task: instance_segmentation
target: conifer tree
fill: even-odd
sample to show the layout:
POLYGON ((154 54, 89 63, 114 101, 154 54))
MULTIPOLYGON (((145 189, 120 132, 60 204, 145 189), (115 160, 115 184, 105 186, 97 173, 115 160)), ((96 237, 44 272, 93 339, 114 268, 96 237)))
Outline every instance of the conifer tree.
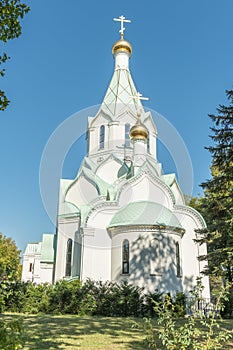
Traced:
POLYGON ((199 203, 200 210, 204 216, 207 224, 208 229, 204 232, 199 232, 203 235, 199 242, 207 242, 208 254, 199 258, 208 260, 207 273, 217 276, 221 276, 226 280, 232 284, 233 282, 233 89, 225 92, 229 101, 229 106, 221 105, 217 109, 217 115, 208 115, 212 119, 213 125, 211 128, 212 133, 210 137, 213 143, 208 149, 212 156, 211 172, 212 178, 200 184, 204 190, 204 196, 199 203))

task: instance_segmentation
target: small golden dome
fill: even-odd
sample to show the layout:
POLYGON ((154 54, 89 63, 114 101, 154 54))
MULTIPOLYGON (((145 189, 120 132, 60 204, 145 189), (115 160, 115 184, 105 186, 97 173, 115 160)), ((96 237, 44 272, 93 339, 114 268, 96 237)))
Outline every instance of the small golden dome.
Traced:
POLYGON ((129 134, 131 139, 137 139, 146 140, 149 134, 147 128, 143 125, 139 123, 137 123, 131 128, 129 134))
POLYGON ((131 44, 122 37, 122 38, 114 43, 112 47, 112 51, 113 55, 114 55, 119 52, 125 52, 129 53, 129 57, 132 53, 132 48, 131 44))

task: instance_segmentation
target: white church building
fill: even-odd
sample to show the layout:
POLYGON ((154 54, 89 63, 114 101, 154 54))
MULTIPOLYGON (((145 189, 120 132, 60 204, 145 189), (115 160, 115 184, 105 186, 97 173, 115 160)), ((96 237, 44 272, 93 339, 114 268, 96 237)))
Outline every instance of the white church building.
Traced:
MULTIPOLYGON (((210 298, 208 277, 200 275, 206 263, 198 260, 198 256, 206 254, 206 244, 199 245, 193 241, 197 235, 195 230, 205 228, 205 222, 198 212, 185 204, 184 197, 174 174, 163 174, 161 163, 157 161, 156 148, 157 129, 150 112, 145 111, 142 104, 143 99, 136 88, 129 69, 129 62, 132 52, 132 46, 124 37, 123 23, 125 19, 121 17, 120 39, 113 44, 112 51, 115 62, 113 75, 99 110, 96 115, 89 117, 86 135, 87 152, 75 179, 61 179, 57 221, 57 231, 53 243, 47 245, 49 257, 54 256, 53 272, 47 282, 55 282, 62 279, 78 278, 83 281, 87 279, 118 282, 125 280, 137 286, 144 287, 145 291, 153 291, 157 289, 161 292, 169 292, 173 294, 177 291, 189 292, 196 284, 196 278, 201 276, 204 287, 203 297, 210 298)), ((23 280, 27 280, 26 272, 30 267, 27 262, 28 246, 24 255, 23 272, 23 280)), ((41 275, 45 266, 45 260, 41 260, 41 275)))

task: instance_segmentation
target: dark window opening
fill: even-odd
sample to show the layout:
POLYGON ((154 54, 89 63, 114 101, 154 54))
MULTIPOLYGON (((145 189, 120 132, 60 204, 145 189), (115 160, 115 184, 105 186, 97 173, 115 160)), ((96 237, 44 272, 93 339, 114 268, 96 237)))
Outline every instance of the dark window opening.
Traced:
POLYGON ((177 241, 176 246, 176 263, 177 273, 177 277, 181 277, 181 273, 180 258, 180 251, 179 244, 177 241))
POLYGON ((150 153, 150 139, 148 134, 147 141, 147 153, 150 153))
POLYGON ((29 268, 29 272, 32 272, 33 270, 33 263, 30 263, 29 268))
POLYGON ((105 136, 105 126, 103 125, 101 125, 100 130, 100 137, 99 148, 102 149, 104 148, 105 136))
POLYGON ((128 274, 129 272, 129 242, 126 238, 123 242, 122 247, 122 274, 128 274))
POLYGON ((70 275, 71 277, 71 268, 72 252, 72 240, 70 239, 68 239, 67 244, 66 262, 66 267, 65 276, 69 277, 70 275))
POLYGON ((125 124, 125 146, 126 148, 130 148, 130 137, 129 133, 130 129, 130 124, 125 124))

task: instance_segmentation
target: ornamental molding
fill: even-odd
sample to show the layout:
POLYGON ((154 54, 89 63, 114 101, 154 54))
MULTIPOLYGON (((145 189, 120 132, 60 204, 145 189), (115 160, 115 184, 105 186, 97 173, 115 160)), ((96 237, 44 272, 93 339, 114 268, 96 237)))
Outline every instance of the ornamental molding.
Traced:
POLYGON ((99 124, 95 125, 95 124, 98 119, 98 118, 103 117, 105 119, 106 119, 107 124, 113 122, 114 120, 115 119, 111 119, 113 118, 103 110, 102 105, 101 106, 98 112, 97 113, 90 122, 89 129, 91 126, 91 128, 95 127, 93 128, 97 128, 102 124, 99 124))
POLYGON ((172 191, 169 186, 164 183, 159 177, 156 177, 146 166, 146 169, 142 169, 137 175, 131 178, 125 182, 124 183, 121 188, 119 188, 116 199, 118 202, 121 195, 121 194, 124 190, 126 188, 131 185, 135 184, 141 180, 143 176, 144 175, 148 175, 152 181, 154 185, 158 185, 165 190, 166 194, 167 193, 172 204, 172 208, 174 208, 175 204, 175 197, 172 191))
POLYGON ((105 196, 103 201, 99 203, 95 203, 97 204, 91 208, 87 215, 85 221, 85 223, 86 225, 89 219, 93 214, 102 210, 102 209, 115 208, 118 210, 121 209, 116 201, 106 201, 105 196))
POLYGON ((112 153, 111 153, 101 162, 102 163, 98 165, 95 171, 96 171, 97 174, 97 172, 100 168, 101 167, 105 164, 106 164, 108 160, 114 160, 120 165, 124 164, 123 163, 122 160, 117 157, 112 153))
POLYGON ((184 234, 185 230, 180 228, 176 228, 171 226, 151 225, 147 225, 141 224, 143 225, 125 225, 109 227, 107 229, 111 237, 112 238, 119 234, 124 233, 128 233, 133 232, 133 233, 137 232, 158 233, 162 235, 165 234, 173 235, 177 235, 182 238, 183 234, 184 234))
POLYGON ((58 219, 58 224, 64 224, 77 223, 79 226, 80 222, 80 216, 75 216, 71 214, 68 214, 64 216, 59 216, 58 219))
POLYGON ((195 219, 196 219, 196 225, 199 226, 199 224, 202 228, 206 228, 207 227, 204 219, 199 212, 194 209, 194 208, 187 206, 179 205, 175 205, 175 212, 179 212, 180 214, 184 213, 190 216, 195 219))

